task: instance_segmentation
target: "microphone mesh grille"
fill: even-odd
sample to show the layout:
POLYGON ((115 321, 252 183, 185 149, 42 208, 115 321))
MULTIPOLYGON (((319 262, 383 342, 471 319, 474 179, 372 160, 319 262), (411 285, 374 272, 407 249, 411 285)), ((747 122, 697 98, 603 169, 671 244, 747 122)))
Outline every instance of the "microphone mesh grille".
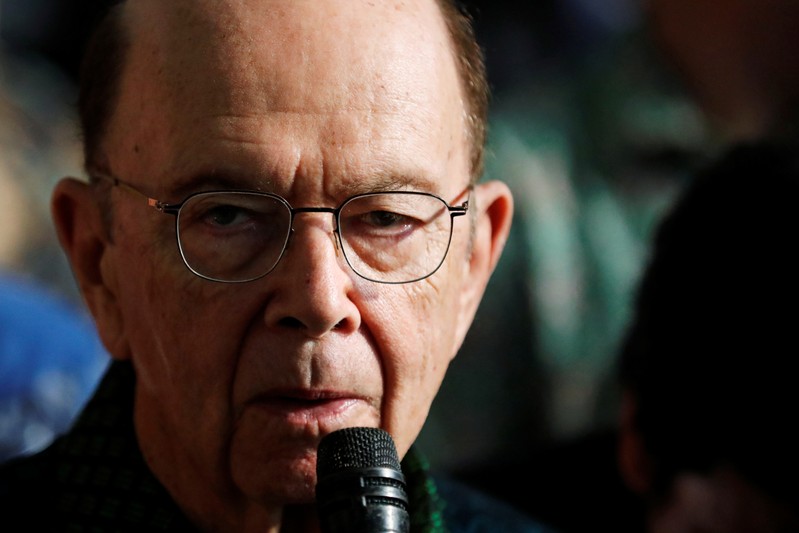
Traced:
POLYGON ((330 433, 322 439, 318 447, 317 464, 317 473, 320 478, 340 470, 379 467, 401 471, 400 464, 394 441, 388 432, 378 428, 364 427, 353 427, 343 429, 330 433))

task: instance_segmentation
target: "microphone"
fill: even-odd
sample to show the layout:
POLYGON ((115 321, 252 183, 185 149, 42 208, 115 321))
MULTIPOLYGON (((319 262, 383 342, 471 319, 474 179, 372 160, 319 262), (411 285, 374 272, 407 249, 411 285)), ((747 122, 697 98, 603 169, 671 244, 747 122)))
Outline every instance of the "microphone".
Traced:
POLYGON ((320 442, 317 455, 317 482, 316 491, 317 505, 322 533, 408 533, 410 526, 405 479, 402 473, 395 444, 390 434, 380 428, 362 427, 353 427, 339 430, 326 435, 320 442))

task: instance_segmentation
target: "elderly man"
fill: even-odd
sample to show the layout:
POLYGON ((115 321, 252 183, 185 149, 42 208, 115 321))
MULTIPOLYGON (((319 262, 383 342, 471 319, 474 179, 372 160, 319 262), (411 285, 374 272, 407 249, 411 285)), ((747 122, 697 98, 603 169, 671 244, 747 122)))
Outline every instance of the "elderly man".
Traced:
POLYGON ((407 475, 412 531, 537 530, 538 525, 459 494, 448 501, 448 484, 435 487, 413 445, 449 365, 462 343, 505 242, 513 213, 509 188, 498 182, 480 182, 486 101, 485 74, 468 21, 449 1, 287 0, 129 0, 111 11, 91 41, 84 64, 80 104, 89 183, 67 177, 54 190, 53 211, 59 236, 104 343, 116 362, 72 431, 39 457, 7 467, 0 488, 9 513, 25 511, 25 528, 32 518, 60 531, 319 531, 315 500, 317 446, 326 434, 350 426, 380 427, 392 436, 407 475))

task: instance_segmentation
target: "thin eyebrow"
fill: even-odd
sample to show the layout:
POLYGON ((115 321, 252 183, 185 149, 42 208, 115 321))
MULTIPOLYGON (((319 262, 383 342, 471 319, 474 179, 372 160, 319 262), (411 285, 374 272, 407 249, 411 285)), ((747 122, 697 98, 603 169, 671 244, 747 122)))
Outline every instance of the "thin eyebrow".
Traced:
POLYGON ((259 178, 254 185, 252 181, 245 178, 233 177, 229 174, 211 173, 202 173, 179 179, 169 187, 167 194, 170 198, 174 198, 174 202, 166 202, 172 204, 182 202, 186 198, 192 194, 208 191, 225 191, 229 190, 263 192, 272 192, 268 185, 271 180, 259 178))
MULTIPOLYGON (((340 201, 359 194, 379 192, 411 190, 415 191, 436 193, 435 186, 437 181, 417 175, 385 173, 373 175, 362 179, 355 177, 336 184, 335 197, 340 201)), ((217 174, 200 174, 178 181, 177 185, 172 187, 170 197, 176 197, 178 202, 190 195, 199 192, 217 190, 226 191, 230 190, 243 191, 266 192, 283 196, 285 192, 277 190, 272 179, 261 177, 254 183, 252 179, 232 177, 228 175, 215 173, 217 174)))
POLYGON ((227 177, 216 174, 202 174, 182 179, 155 194, 152 193, 153 186, 137 182, 133 183, 118 177, 112 173, 96 170, 89 170, 90 178, 100 178, 111 181, 117 185, 131 189, 135 192, 161 204, 170 206, 182 203, 190 195, 201 192, 233 190, 250 191, 260 191, 240 184, 240 180, 227 177))
POLYGON ((379 192, 402 191, 414 191, 436 193, 434 185, 439 182, 419 175, 386 173, 370 176, 368 180, 355 180, 349 181, 337 191, 340 196, 351 197, 360 194, 365 194, 379 192))

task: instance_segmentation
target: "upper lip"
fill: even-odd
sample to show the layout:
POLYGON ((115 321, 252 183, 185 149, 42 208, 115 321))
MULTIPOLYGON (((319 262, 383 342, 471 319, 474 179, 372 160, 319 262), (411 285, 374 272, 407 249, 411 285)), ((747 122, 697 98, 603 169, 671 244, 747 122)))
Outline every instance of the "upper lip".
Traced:
POLYGON ((272 389, 257 396, 254 401, 293 400, 310 402, 317 401, 319 402, 342 399, 355 399, 360 397, 352 392, 335 390, 319 389, 291 388, 281 388, 279 389, 272 389))

